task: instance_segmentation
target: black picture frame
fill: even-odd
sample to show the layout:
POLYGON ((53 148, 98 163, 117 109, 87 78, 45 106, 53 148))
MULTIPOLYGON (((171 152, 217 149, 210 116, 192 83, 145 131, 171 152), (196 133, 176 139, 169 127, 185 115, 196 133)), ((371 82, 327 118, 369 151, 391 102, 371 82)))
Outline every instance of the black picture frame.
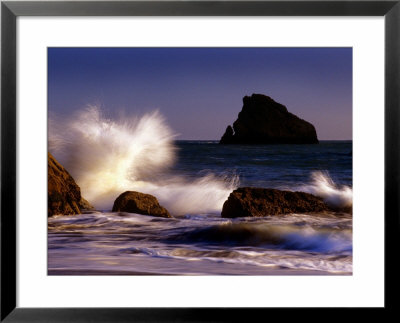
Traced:
MULTIPOLYGON (((396 258, 398 258, 398 241, 400 224, 399 213, 399 182, 400 178, 399 169, 400 74, 400 0, 390 1, 264 1, 85 1, 2 1, 1 6, 1 318, 1 322, 160 322, 222 322, 253 321, 263 317, 267 321, 266 310, 273 311, 282 318, 294 310, 303 314, 305 309, 274 308, 99 308, 16 308, 16 199, 17 195, 16 178, 16 137, 17 133, 16 114, 16 19, 20 16, 383 16, 385 20, 385 218, 385 306, 374 311, 368 311, 370 319, 375 315, 381 320, 382 311, 396 311, 399 276, 396 272, 396 258)), ((331 318, 337 315, 337 309, 325 308, 331 318)))

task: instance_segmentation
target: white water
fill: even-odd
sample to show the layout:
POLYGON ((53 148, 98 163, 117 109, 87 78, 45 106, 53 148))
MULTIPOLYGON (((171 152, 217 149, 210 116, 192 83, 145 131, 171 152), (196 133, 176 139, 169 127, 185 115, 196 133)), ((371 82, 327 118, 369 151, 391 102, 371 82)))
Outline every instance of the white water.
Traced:
POLYGON ((340 207, 338 208, 350 207, 352 206, 353 196, 353 192, 351 188, 347 186, 337 186, 331 178, 327 172, 316 171, 311 173, 311 181, 309 184, 303 185, 297 188, 297 190, 305 192, 321 197, 326 203, 332 207, 340 207))
POLYGON ((220 211, 224 202, 238 183, 236 178, 229 179, 219 178, 210 174, 192 182, 180 177, 168 175, 168 168, 173 164, 175 157, 175 149, 172 143, 175 135, 165 122, 164 118, 157 112, 146 114, 140 118, 126 117, 117 121, 105 118, 97 106, 90 106, 69 119, 51 119, 49 125, 49 148, 55 157, 71 174, 81 188, 82 194, 96 209, 110 210, 115 199, 122 193, 128 190, 138 191, 154 195, 162 205, 175 215, 190 213, 203 213, 220 211))
POLYGON ((217 216, 187 216, 183 218, 165 219, 133 214, 118 215, 114 213, 100 213, 84 214, 78 217, 60 216, 49 218, 49 269, 65 268, 85 270, 92 269, 102 270, 111 274, 115 271, 121 270, 163 274, 245 274, 249 275, 260 274, 268 274, 269 269, 279 269, 279 275, 288 270, 308 270, 333 273, 352 273, 352 221, 350 216, 337 218, 333 215, 321 217, 291 214, 281 217, 254 218, 246 220, 228 220, 217 216), (302 220, 313 220, 307 223, 302 220))

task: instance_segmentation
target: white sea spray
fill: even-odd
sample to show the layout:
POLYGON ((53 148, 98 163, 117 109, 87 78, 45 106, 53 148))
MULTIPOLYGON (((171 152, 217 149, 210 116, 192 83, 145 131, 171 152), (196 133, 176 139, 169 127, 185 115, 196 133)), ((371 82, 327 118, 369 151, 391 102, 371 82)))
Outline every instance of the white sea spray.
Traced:
POLYGON ((333 207, 343 208, 352 206, 353 196, 353 191, 351 187, 343 185, 339 186, 333 181, 328 172, 319 171, 315 171, 311 173, 311 181, 304 185, 297 187, 297 190, 313 194, 320 197, 324 199, 327 204, 333 207))
POLYGON ((175 135, 158 111, 146 114, 139 118, 135 116, 114 120, 105 117, 98 106, 89 106, 70 118, 58 119, 54 117, 49 120, 49 149, 60 162, 71 174, 81 188, 82 195, 98 209, 110 210, 116 197, 127 190, 138 191, 156 196, 160 203, 174 214, 219 212, 230 193, 237 185, 237 178, 221 178, 211 174, 206 175, 196 180, 190 181, 182 177, 170 175, 169 170, 176 158, 174 142, 175 135))

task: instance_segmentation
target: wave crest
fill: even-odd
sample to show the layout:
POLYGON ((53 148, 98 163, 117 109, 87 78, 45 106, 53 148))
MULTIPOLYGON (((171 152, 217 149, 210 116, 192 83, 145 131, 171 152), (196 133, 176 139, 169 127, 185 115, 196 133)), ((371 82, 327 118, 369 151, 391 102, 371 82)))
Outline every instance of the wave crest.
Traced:
POLYGON ((331 252, 352 251, 352 235, 351 230, 341 230, 325 228, 316 228, 308 225, 301 227, 290 225, 275 225, 268 223, 259 224, 243 223, 234 223, 231 222, 202 228, 197 228, 180 235, 172 237, 170 241, 196 243, 211 243, 229 245, 267 246, 271 248, 281 248, 289 250, 298 250, 320 252, 331 252))
POLYGON ((319 171, 311 172, 311 182, 308 184, 300 186, 298 190, 315 195, 320 197, 330 206, 336 208, 351 208, 353 199, 353 191, 351 187, 343 185, 341 186, 338 185, 333 181, 328 172, 319 171))

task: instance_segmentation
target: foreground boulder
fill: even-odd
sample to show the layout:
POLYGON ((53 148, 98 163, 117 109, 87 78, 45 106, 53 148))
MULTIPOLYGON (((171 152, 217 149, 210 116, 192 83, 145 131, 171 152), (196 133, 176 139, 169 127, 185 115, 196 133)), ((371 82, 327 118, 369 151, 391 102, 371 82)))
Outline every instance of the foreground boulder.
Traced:
POLYGON ((300 192, 283 191, 274 189, 255 188, 247 187, 242 187, 233 191, 223 205, 221 216, 225 218, 248 217, 260 217, 272 215, 280 215, 294 213, 315 212, 328 211, 329 207, 322 201, 322 199, 311 194, 300 192))
POLYGON ((270 97, 260 94, 254 94, 250 96, 243 97, 243 107, 232 127, 228 126, 220 141, 221 144, 317 144, 318 142, 316 131, 314 126, 310 123, 289 112, 285 106, 276 102, 270 97))
POLYGON ((48 152, 48 216, 61 214, 62 215, 81 214, 84 209, 94 209, 86 200, 82 198, 80 188, 75 181, 63 166, 48 152))
POLYGON ((170 218, 172 217, 166 209, 160 205, 155 197, 151 195, 133 191, 126 191, 119 196, 115 201, 112 210, 114 212, 124 212, 135 213, 144 215, 148 215, 160 217, 170 218))

